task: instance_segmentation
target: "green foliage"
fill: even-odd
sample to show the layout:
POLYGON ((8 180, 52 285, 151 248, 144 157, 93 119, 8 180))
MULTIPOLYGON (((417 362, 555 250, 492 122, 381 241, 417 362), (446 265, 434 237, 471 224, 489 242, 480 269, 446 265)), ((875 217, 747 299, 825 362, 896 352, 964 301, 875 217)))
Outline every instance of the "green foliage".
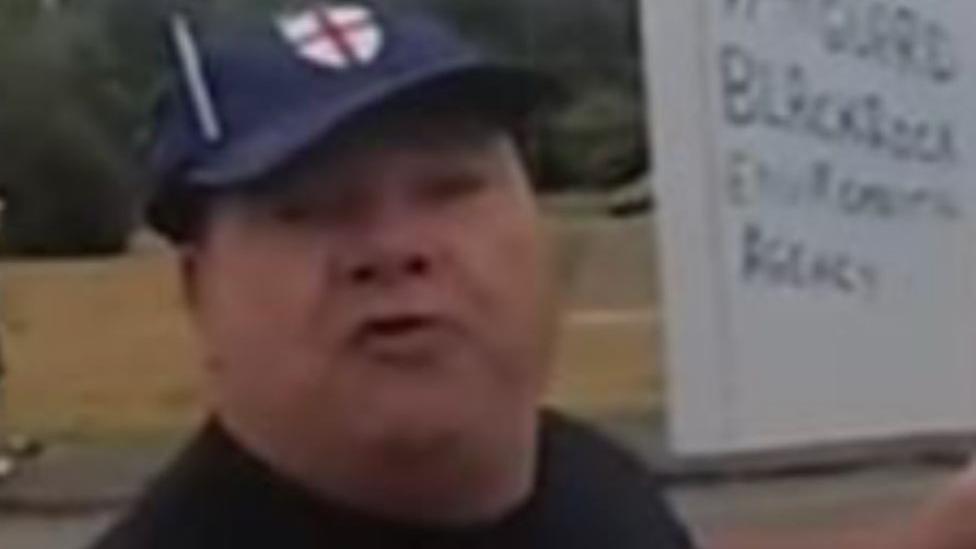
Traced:
POLYGON ((6 77, 0 81, 0 149, 5 155, 0 167, 0 187, 6 200, 2 224, 2 244, 5 253, 52 255, 110 253, 123 251, 132 222, 133 170, 116 127, 122 124, 119 113, 122 102, 111 82, 103 76, 107 49, 98 48, 98 27, 92 19, 67 14, 56 17, 17 11, 22 20, 16 29, 8 29, 0 55, 0 68, 6 77))
POLYGON ((610 189, 631 182, 647 170, 649 164, 642 105, 619 88, 602 86, 583 91, 569 108, 542 121, 535 138, 536 160, 540 187, 545 191, 573 190, 596 191, 610 189))

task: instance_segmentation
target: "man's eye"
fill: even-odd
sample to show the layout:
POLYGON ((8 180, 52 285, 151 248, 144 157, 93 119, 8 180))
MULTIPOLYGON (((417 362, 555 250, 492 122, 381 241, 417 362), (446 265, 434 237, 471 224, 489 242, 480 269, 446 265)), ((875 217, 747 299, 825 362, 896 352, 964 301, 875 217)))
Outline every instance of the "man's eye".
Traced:
POLYGON ((288 205, 282 205, 273 209, 272 214, 273 219, 278 222, 289 224, 305 223, 311 220, 315 217, 315 213, 313 209, 307 205, 301 204, 292 204, 288 205))
POLYGON ((481 178, 470 176, 457 176, 431 179, 425 187, 425 193, 428 198, 434 201, 448 201, 463 198, 476 193, 486 186, 486 182, 481 178))

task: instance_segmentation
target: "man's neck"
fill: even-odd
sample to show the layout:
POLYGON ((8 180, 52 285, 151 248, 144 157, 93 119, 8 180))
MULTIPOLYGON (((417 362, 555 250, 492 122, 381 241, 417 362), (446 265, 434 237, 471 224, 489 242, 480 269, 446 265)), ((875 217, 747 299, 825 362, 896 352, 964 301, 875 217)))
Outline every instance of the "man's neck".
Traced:
POLYGON ((533 419, 520 431, 514 430, 490 441, 464 433, 414 440, 393 437, 328 448, 314 448, 306 441, 271 441, 224 420, 225 427, 245 448, 276 471, 328 501, 388 520, 421 525, 458 527, 492 523, 515 511, 531 497, 535 488, 539 458, 538 419, 533 419))
POLYGON ((385 448, 386 452, 374 454, 364 459, 361 468, 352 478, 365 479, 356 491, 364 495, 363 506, 397 520, 435 525, 465 526, 495 522, 517 509, 529 499, 534 491, 538 464, 537 436, 530 442, 522 442, 520 450, 510 445, 507 452, 495 452, 461 444, 404 454, 395 449, 385 448))

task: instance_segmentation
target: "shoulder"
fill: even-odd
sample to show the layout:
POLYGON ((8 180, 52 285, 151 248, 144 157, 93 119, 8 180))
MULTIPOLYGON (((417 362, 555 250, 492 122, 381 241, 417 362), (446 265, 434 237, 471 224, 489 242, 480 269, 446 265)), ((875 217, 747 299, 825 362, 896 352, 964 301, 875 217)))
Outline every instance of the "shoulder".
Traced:
POLYGON ((228 503, 237 500, 233 484, 240 484, 239 479, 232 479, 234 456, 214 445, 213 435, 205 430, 154 480, 121 520, 111 527, 91 549, 159 549, 177 547, 188 549, 213 546, 215 540, 228 530, 225 518, 229 512, 228 503))
POLYGON ((623 492, 638 494, 643 498, 658 499, 661 494, 661 484, 648 465, 631 452, 625 449, 596 429, 570 417, 554 412, 546 412, 543 419, 542 442, 543 464, 550 480, 559 481, 574 480, 577 485, 588 485, 591 478, 612 491, 630 487, 623 492))
POLYGON ((188 525, 194 513, 189 507, 181 509, 177 501, 192 501, 192 497, 177 498, 164 483, 157 483, 125 515, 106 532, 100 538, 90 549, 152 549, 178 546, 178 536, 188 525))
POLYGON ((164 472, 123 516, 120 520, 111 527, 91 549, 152 549, 170 547, 196 547, 188 544, 186 539, 180 539, 190 529, 195 517, 199 517, 201 513, 199 507, 206 504, 200 499, 200 495, 184 478, 186 471, 178 462, 164 472))
POLYGON ((600 535, 615 541, 618 547, 647 546, 665 549, 689 549, 693 546, 687 531, 664 497, 662 485, 647 464, 593 428, 562 415, 550 412, 544 416, 541 491, 557 521, 575 521, 574 528, 587 528, 591 536, 600 535))

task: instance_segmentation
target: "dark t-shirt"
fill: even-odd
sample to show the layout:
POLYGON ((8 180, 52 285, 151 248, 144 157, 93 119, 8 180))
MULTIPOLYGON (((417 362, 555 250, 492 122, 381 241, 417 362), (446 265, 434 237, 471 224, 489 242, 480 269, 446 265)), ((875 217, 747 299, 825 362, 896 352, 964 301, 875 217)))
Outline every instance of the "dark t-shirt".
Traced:
POLYGON ((540 471, 535 492, 525 505, 497 524, 461 529, 434 529, 394 523, 337 506, 316 497, 278 475, 245 452, 215 423, 204 430, 170 469, 164 473, 128 516, 92 549, 311 548, 386 549, 390 548, 495 549, 541 548, 574 549, 690 549, 693 543, 661 497, 658 485, 642 464, 591 430, 559 416, 547 413, 543 419, 540 471))

